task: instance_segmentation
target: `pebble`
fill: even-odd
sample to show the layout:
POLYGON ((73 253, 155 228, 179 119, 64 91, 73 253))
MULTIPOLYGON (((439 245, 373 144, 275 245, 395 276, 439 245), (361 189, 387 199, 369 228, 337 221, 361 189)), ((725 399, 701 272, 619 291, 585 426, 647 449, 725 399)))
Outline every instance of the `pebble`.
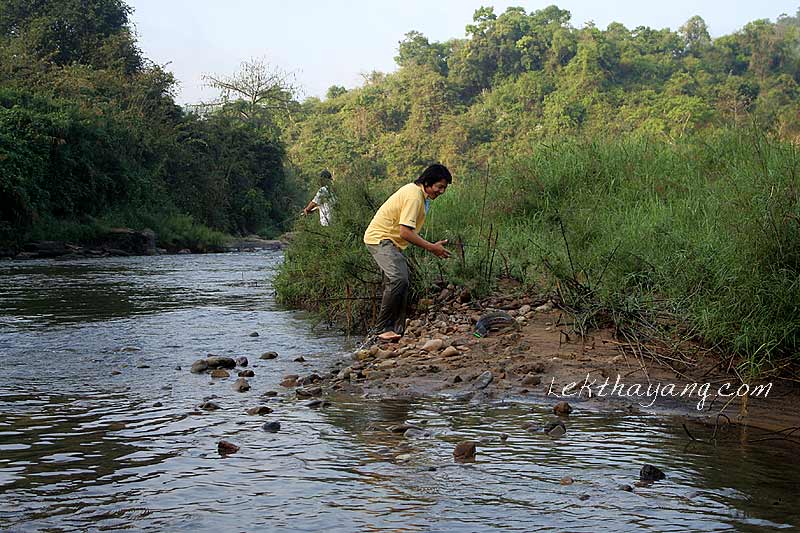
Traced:
POLYGON ((248 335, 251 337, 259 337, 259 333, 257 332, 253 332, 248 335))
POLYGON ((240 447, 234 444, 224 440, 220 440, 218 444, 218 453, 223 456, 233 454, 239 451, 240 447))
POLYGON ((572 412, 572 408, 569 403, 565 401, 561 401, 556 404, 553 408, 554 414, 561 416, 568 415, 572 412))
POLYGON ((443 345, 443 339, 432 339, 423 344, 421 350, 429 352, 438 351, 443 345))
POLYGON ((528 373, 522 380, 521 383, 524 386, 536 386, 540 384, 542 380, 541 376, 536 375, 528 373))
POLYGON ((453 452, 454 460, 460 462, 472 461, 475 459, 477 448, 475 441, 465 441, 456 445, 453 452))
POLYGON ((276 421, 266 422, 261 428, 265 431, 274 433, 278 432, 281 428, 281 426, 280 422, 276 421))
POLYGON ((574 483, 574 479, 570 476, 565 476, 561 478, 560 483, 562 485, 570 485, 574 483))
POLYGON ((295 392, 298 398, 307 398, 321 395, 322 391, 322 387, 316 386, 318 387, 305 387, 296 389, 295 392))
POLYGON ((237 392, 246 392, 250 390, 250 386, 248 382, 245 378, 238 378, 233 386, 233 390, 237 392))
POLYGON ((163 405, 163 403, 161 402, 155 402, 153 405, 154 408, 162 407, 163 405))
POLYGON ((552 310, 553 306, 552 302, 548 302, 535 308, 534 310, 538 312, 547 312, 552 310))
POLYGON ((277 353, 273 351, 269 351, 262 354, 261 353, 260 359, 265 360, 269 360, 274 359, 278 357, 277 353))
POLYGON ((477 377, 474 385, 475 388, 480 390, 486 388, 490 384, 491 384, 494 378, 492 372, 487 370, 477 377))
POLYGON ((266 406, 257 406, 251 408, 247 410, 247 414, 252 415, 262 415, 271 413, 274 411, 270 407, 266 406))
POLYGON ((444 357, 450 357, 458 355, 460 353, 457 348, 453 346, 448 346, 450 347, 445 348, 442 353, 441 355, 444 357))
POLYGON ((590 495, 586 494, 583 494, 579 496, 579 500, 584 501, 588 500, 590 499, 590 495))
POLYGON ((305 358, 302 356, 298 356, 292 361, 297 362, 305 362, 305 358))
POLYGON ((629 492, 633 492, 634 490, 632 486, 627 484, 621 484, 623 485, 619 485, 618 488, 619 490, 629 492))
POLYGON ((281 386, 288 388, 294 387, 297 383, 297 379, 299 378, 299 375, 291 374, 283 377, 282 381, 280 383, 281 386))
POLYGON ((123 372, 117 370, 113 370, 112 372, 111 370, 111 375, 119 375, 123 372))

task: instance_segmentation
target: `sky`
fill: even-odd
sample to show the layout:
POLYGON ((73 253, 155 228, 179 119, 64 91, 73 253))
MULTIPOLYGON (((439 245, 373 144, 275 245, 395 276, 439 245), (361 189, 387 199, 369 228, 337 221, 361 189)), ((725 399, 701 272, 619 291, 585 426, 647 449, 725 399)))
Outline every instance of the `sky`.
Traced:
POLYGON ((800 7, 800 0, 676 0, 656 2, 652 0, 559 0, 525 1, 417 0, 126 0, 134 11, 131 17, 139 44, 146 57, 171 71, 179 82, 176 96, 179 104, 213 101, 217 93, 203 84, 202 74, 231 75, 243 61, 259 57, 283 70, 293 72, 300 89, 299 99, 311 96, 323 97, 330 86, 337 85, 353 88, 362 84, 363 75, 373 71, 391 72, 397 68, 394 62, 398 44, 409 30, 421 31, 430 41, 445 41, 451 38, 462 38, 475 10, 482 6, 493 6, 497 15, 510 6, 520 6, 531 12, 553 4, 572 13, 572 26, 581 27, 589 21, 604 30, 610 22, 620 22, 630 29, 640 26, 676 29, 692 16, 699 15, 705 20, 713 37, 733 33, 752 20, 768 18, 774 21, 782 13, 794 15, 800 7))

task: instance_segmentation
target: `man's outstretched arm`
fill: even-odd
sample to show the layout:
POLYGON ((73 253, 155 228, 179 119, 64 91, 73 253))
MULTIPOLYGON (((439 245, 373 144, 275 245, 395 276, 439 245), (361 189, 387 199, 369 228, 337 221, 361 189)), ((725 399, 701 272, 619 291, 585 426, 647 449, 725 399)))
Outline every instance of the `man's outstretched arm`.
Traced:
POLYGON ((414 230, 404 225, 400 225, 400 236, 405 240, 432 253, 440 258, 448 258, 451 253, 442 246, 447 243, 447 240, 443 240, 432 243, 419 236, 414 230))

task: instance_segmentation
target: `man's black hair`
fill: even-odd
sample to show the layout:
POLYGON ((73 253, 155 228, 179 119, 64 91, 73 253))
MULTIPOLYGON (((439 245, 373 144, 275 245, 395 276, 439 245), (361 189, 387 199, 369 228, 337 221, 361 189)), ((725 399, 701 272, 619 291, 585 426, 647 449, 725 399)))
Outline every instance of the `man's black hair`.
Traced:
POLYGON ((332 176, 332 174, 327 169, 323 169, 320 173, 319 177, 323 180, 331 180, 332 176))
POLYGON ((444 165, 436 163, 438 164, 433 164, 427 167, 420 176, 413 182, 418 185, 422 185, 426 187, 430 186, 444 179, 448 184, 452 184, 452 176, 449 170, 444 165))

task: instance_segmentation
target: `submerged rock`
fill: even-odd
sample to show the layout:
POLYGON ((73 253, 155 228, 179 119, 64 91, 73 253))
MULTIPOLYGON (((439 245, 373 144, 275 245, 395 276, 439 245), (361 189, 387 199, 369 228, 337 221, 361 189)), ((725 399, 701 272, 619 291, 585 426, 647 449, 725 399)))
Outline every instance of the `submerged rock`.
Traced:
POLYGON ((453 452, 454 460, 460 462, 474 461, 476 455, 477 447, 476 443, 472 441, 465 441, 456 445, 453 452))
POLYGON ((570 485, 574 483, 574 479, 570 476, 565 476, 561 478, 560 483, 562 485, 570 485))
POLYGON ((413 427, 406 430, 403 434, 405 438, 413 439, 414 438, 424 438, 432 436, 432 433, 429 431, 416 428, 413 427))
POLYGON ((292 361, 297 362, 305 362, 305 358, 302 356, 298 356, 292 361))
POLYGON ((218 444, 218 453, 223 456, 233 454, 239 451, 240 447, 234 444, 224 440, 220 440, 218 444))
POLYGON ((320 399, 316 399, 303 404, 307 407, 312 408, 323 408, 328 407, 332 404, 329 401, 320 399))
POLYGON ((250 390, 250 386, 248 381, 244 378, 238 378, 233 386, 233 390, 237 392, 245 392, 250 390))
POLYGON ((285 375, 280 383, 280 385, 284 387, 289 388, 296 386, 299 375, 294 374, 285 375))
POLYGON ((274 412, 271 408, 267 406, 257 406, 251 408, 247 410, 247 414, 252 415, 263 415, 268 414, 274 412))
POLYGON ((563 436, 566 432, 566 426, 562 421, 558 420, 554 420, 545 425, 544 430, 545 433, 552 437, 558 437, 563 436))
POLYGON ((572 412, 572 408, 569 403, 565 401, 561 401, 556 404, 553 409, 554 413, 559 416, 568 415, 572 412))
POLYGON ((205 401, 199 405, 199 408, 203 410, 210 411, 214 411, 220 409, 220 406, 215 403, 211 401, 205 401))
POLYGON ((262 354, 261 353, 260 359, 265 360, 269 360, 277 358, 278 356, 277 352, 271 351, 270 351, 262 354))
POLYGON ((241 377, 254 377, 255 375, 254 371, 250 369, 246 369, 248 370, 243 370, 238 372, 238 376, 241 377))
POLYGON ((397 433, 404 433, 410 429, 416 429, 421 430, 421 428, 415 425, 404 423, 405 424, 392 425, 387 428, 390 432, 397 433))
POLYGON ((218 369, 214 369, 210 374, 212 378, 226 378, 230 377, 230 375, 226 370, 219 368, 218 369))
POLYGON ((259 333, 257 332, 253 332, 248 335, 251 337, 259 337, 259 333))
POLYGON ((281 426, 280 422, 276 421, 266 422, 262 427, 262 429, 267 432, 275 433, 281 430, 281 426))
POLYGON ((249 363, 247 357, 241 356, 242 357, 237 357, 235 361, 237 365, 243 367, 247 367, 249 363))
POLYGON ((298 398, 307 398, 322 395, 322 388, 318 386, 314 387, 308 387, 298 388, 295 392, 298 398))
POLYGON ((659 481, 667 478, 663 471, 658 468, 650 464, 646 464, 641 467, 640 473, 640 480, 646 482, 659 481))

